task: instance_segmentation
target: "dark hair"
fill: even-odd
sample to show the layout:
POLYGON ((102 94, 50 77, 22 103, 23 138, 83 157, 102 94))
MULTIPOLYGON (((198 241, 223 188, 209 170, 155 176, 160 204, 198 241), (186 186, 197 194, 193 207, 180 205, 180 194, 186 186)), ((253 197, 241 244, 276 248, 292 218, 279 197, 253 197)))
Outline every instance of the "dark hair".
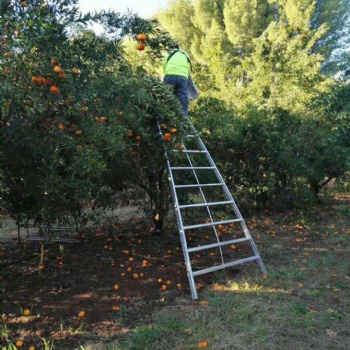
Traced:
POLYGON ((171 45, 170 48, 170 49, 175 50, 175 49, 179 49, 179 44, 173 44, 175 45, 171 45))

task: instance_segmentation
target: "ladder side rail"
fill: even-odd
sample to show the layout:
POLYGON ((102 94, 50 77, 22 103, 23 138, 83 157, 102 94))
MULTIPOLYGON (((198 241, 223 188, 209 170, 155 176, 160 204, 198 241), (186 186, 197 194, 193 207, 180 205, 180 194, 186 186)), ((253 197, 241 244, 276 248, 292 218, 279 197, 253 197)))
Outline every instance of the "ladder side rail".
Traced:
MULTIPOLYGON (((175 209, 175 213, 177 220, 180 235, 180 239, 182 247, 184 258, 186 271, 188 278, 191 292, 192 300, 198 300, 198 294, 195 285, 194 277, 190 260, 185 233, 182 217, 179 207, 178 197, 177 197, 173 174, 171 168, 171 166, 168 154, 166 150, 164 150, 164 154, 167 166, 169 177, 169 181, 170 187, 175 209)), ((159 136, 162 137, 161 127, 157 121, 159 136)))

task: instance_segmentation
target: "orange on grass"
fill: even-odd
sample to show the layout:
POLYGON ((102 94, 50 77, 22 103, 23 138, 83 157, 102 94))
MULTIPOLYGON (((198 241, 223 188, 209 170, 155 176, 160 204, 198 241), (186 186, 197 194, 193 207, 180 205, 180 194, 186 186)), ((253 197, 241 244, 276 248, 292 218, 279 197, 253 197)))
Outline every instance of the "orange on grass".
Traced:
POLYGON ((208 341, 200 341, 198 345, 199 348, 207 348, 208 346, 208 341))
POLYGON ((81 318, 85 316, 85 311, 80 311, 78 314, 78 318, 81 318))
POLYGON ((54 94, 59 94, 60 92, 60 90, 58 86, 54 85, 53 84, 50 88, 50 92, 54 94))
POLYGON ((164 141, 168 141, 167 142, 171 141, 171 134, 169 133, 165 133, 163 137, 164 141))
POLYGON ((23 312, 24 317, 25 316, 29 316, 30 314, 30 310, 28 309, 24 309, 23 312))
POLYGON ((61 66, 57 65, 53 67, 55 68, 53 70, 57 73, 62 73, 63 70, 61 66))
POLYGON ((146 45, 143 43, 138 43, 137 48, 137 50, 141 51, 145 50, 146 45))

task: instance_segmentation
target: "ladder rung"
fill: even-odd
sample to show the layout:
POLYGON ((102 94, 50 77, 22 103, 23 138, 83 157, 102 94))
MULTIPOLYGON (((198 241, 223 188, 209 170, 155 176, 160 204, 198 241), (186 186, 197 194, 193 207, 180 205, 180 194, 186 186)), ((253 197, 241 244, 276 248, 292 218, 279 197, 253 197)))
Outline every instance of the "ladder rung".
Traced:
POLYGON ((191 204, 183 205, 179 205, 178 208, 185 208, 198 207, 209 206, 220 205, 224 205, 233 204, 234 203, 233 199, 232 201, 227 201, 203 203, 191 204))
POLYGON ((240 219, 236 219, 221 221, 208 223, 196 225, 187 226, 183 227, 184 230, 188 230, 198 228, 214 226, 221 224, 225 224, 239 222, 243 221, 243 219, 241 217, 240 219))
POLYGON ((224 183, 208 183, 206 184, 196 184, 180 185, 175 185, 175 188, 191 188, 202 187, 219 186, 223 186, 226 184, 224 183))
POLYGON ((241 238, 223 242, 206 245, 198 247, 190 248, 188 250, 189 253, 195 252, 197 251, 209 249, 223 246, 232 244, 239 243, 251 240, 251 238, 245 237, 243 238, 241 238))
POLYGON ((170 167, 171 170, 211 170, 216 169, 215 165, 210 167, 170 167))
POLYGON ((227 263, 215 266, 197 271, 193 272, 193 276, 196 276, 208 273, 214 271, 215 271, 240 264, 260 259, 260 256, 252 256, 254 257, 250 257, 234 261, 234 262, 227 263))
POLYGON ((204 154, 208 153, 207 151, 199 150, 170 150, 173 152, 189 153, 200 153, 204 154))

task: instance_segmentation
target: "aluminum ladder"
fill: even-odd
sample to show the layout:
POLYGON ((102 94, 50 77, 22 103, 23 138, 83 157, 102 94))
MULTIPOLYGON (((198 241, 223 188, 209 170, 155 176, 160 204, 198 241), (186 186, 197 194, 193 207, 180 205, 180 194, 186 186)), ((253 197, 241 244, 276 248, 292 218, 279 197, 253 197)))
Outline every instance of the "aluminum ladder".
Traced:
MULTIPOLYGON (((267 271, 247 226, 236 204, 221 175, 204 144, 190 120, 188 118, 188 133, 179 143, 175 144, 176 148, 165 151, 169 179, 184 257, 192 297, 193 301, 199 299, 194 278, 197 276, 252 261, 257 261, 263 275, 268 275, 267 271), (196 262, 203 266, 197 267, 196 262), (202 255, 198 255, 201 251, 202 255)), ((158 124, 160 136, 164 133, 158 124)))

